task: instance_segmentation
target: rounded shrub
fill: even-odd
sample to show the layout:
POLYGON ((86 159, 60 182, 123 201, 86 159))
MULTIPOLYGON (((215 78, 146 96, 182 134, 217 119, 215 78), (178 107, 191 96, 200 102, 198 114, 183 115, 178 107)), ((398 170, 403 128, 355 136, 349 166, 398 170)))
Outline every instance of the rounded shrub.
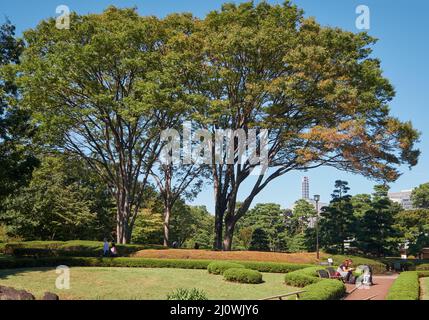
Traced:
POLYGON ((293 272, 285 275, 285 284, 291 286, 302 288, 309 285, 319 282, 322 279, 302 274, 301 274, 293 272))
POLYGON ((224 261, 216 261, 218 262, 213 262, 208 265, 207 269, 209 273, 219 275, 223 275, 226 270, 234 268, 238 269, 239 268, 245 268, 244 265, 243 265, 236 263, 224 261))
POLYGON ((318 267, 310 267, 288 273, 285 276, 285 284, 290 286, 299 287, 301 288, 318 282, 321 280, 318 276, 318 275, 317 271, 324 268, 318 267))
POLYGON ((262 275, 261 273, 255 270, 240 268, 233 268, 226 270, 223 275, 224 275, 224 279, 228 281, 241 283, 254 284, 258 284, 263 282, 262 275))

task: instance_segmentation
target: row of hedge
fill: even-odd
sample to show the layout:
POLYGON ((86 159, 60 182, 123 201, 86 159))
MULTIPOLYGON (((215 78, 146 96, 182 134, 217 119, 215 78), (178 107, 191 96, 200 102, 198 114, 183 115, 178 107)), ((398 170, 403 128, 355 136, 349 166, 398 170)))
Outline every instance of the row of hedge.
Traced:
POLYGON ((32 258, 25 258, 3 257, 0 261, 0 269, 28 268, 45 267, 55 267, 61 265, 66 265, 72 267, 109 267, 144 268, 171 268, 194 269, 206 269, 210 261, 202 260, 155 259, 121 257, 115 258, 104 258, 82 257, 54 257, 32 258))
POLYGON ((408 271, 400 274, 391 287, 388 293, 387 300, 419 300, 420 296, 420 286, 419 279, 423 277, 429 277, 429 271, 408 271))
MULTIPOLYGON (((25 258, 7 257, 3 257, 0 261, 0 269, 26 268, 37 267, 55 267, 61 264, 71 266, 96 267, 136 267, 159 268, 172 268, 195 269, 205 269, 214 261, 208 260, 167 259, 133 258, 126 257, 110 258, 78 257, 47 257, 35 258, 29 257, 25 258)), ((232 263, 235 268, 237 264, 241 265, 248 269, 256 270, 260 272, 275 273, 286 273, 307 267, 310 265, 257 262, 240 261, 238 262, 226 262, 232 263)), ((218 263, 226 263, 224 260, 218 263)))
POLYGON ((340 300, 345 296, 346 292, 346 288, 344 284, 340 281, 336 280, 323 279, 315 283, 304 287, 305 292, 300 296, 300 300, 340 300))
POLYGON ((303 268, 307 268, 313 266, 310 264, 304 264, 286 263, 264 262, 241 261, 237 261, 237 263, 244 265, 245 268, 267 273, 287 273, 303 269, 303 268))
POLYGON ((324 268, 319 266, 315 267, 314 266, 291 272, 285 275, 285 283, 291 286, 303 288, 306 292, 301 295, 300 300, 340 300, 346 293, 346 288, 342 281, 337 280, 323 279, 319 278, 317 271, 324 268))
MULTIPOLYGON (((39 241, 21 242, 0 244, 0 253, 21 257, 62 257, 66 256, 85 257, 98 257, 103 255, 103 242, 75 240, 76 241, 39 241)), ((123 245, 118 244, 117 247, 119 254, 125 256, 146 249, 165 249, 165 247, 158 245, 139 245, 135 244, 123 245)))
MULTIPOLYGON (((93 242, 71 241, 69 242, 41 242, 15 243, 6 244, 0 249, 0 253, 12 255, 19 258, 25 258, 34 257, 38 258, 51 257, 56 257, 60 258, 65 257, 101 257, 103 252, 102 243, 93 242)), ((287 273, 311 266, 312 265, 306 264, 283 263, 267 262, 239 261, 245 268, 257 270, 261 272, 272 273, 287 273)), ((126 256, 140 250, 149 249, 153 249, 155 246, 129 245, 117 245, 118 251, 120 256, 126 256)), ((208 264, 213 260, 203 260, 208 264)))

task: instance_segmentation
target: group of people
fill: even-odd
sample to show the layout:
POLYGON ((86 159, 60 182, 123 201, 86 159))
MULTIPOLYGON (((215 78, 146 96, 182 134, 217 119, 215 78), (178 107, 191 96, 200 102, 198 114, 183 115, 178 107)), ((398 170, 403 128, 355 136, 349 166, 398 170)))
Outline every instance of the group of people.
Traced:
POLYGON ((106 257, 117 257, 118 255, 118 250, 117 252, 116 244, 112 241, 110 245, 106 237, 104 240, 103 249, 103 256, 106 257))

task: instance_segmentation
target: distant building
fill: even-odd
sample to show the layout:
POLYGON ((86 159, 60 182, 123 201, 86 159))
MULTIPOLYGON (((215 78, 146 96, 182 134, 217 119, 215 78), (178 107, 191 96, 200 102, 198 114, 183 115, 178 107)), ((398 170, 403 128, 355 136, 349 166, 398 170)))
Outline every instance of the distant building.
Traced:
POLYGON ((414 207, 411 198, 412 190, 404 190, 406 191, 396 192, 392 192, 388 194, 389 199, 394 202, 399 204, 406 210, 410 210, 414 209, 414 207))
POLYGON ((302 181, 302 199, 308 200, 310 199, 309 192, 309 179, 308 177, 304 177, 302 181))
MULTIPOLYGON (((316 224, 317 217, 313 217, 309 219, 309 223, 308 226, 309 228, 313 228, 317 225, 316 224)), ((329 206, 329 204, 322 202, 319 201, 318 204, 318 211, 319 215, 322 211, 322 208, 325 207, 329 206)), ((316 210, 316 203, 315 201, 311 199, 307 199, 307 203, 308 202, 313 205, 316 210)))
MULTIPOLYGON (((316 208, 316 202, 312 199, 310 197, 310 181, 308 177, 303 177, 302 182, 302 187, 301 185, 302 191, 302 198, 311 204, 316 208)), ((318 205, 318 212, 320 213, 322 208, 328 205, 327 203, 319 202, 318 205)), ((292 209, 293 209, 295 205, 293 205, 292 209)))
POLYGON ((420 259, 429 259, 429 248, 423 248, 419 254, 418 257, 420 259))

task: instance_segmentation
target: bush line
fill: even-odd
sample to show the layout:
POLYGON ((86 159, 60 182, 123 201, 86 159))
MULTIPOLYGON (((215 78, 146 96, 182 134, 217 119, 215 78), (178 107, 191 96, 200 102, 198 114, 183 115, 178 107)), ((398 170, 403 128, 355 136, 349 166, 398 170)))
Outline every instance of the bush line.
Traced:
MULTIPOLYGON (((135 258, 123 257, 114 258, 74 257, 64 257, 18 258, 5 256, 0 259, 0 269, 26 268, 43 267, 55 267, 59 265, 90 267, 130 267, 153 268, 172 268, 195 269, 207 269, 210 263, 221 261, 203 260, 169 259, 135 258)), ((309 265, 256 262, 248 262, 232 261, 228 263, 240 264, 246 268, 256 270, 260 272, 275 273, 285 273, 307 267, 309 265)))
POLYGON ((317 271, 325 268, 318 266, 314 266, 291 272, 285 275, 285 283, 291 286, 303 288, 306 292, 301 295, 301 300, 339 300, 346 294, 346 287, 341 281, 337 280, 323 279, 319 278, 317 271))
MULTIPOLYGON (((0 253, 17 256, 18 257, 63 257, 67 256, 82 257, 100 257, 103 253, 103 243, 95 241, 86 241, 76 240, 74 241, 69 241, 65 242, 59 241, 35 241, 0 244, 0 253)), ((166 248, 160 245, 138 245, 134 244, 124 245, 118 244, 117 246, 118 252, 122 255, 129 255, 138 251, 148 249, 154 249, 161 250, 166 248)))
POLYGON ((419 279, 423 277, 429 277, 429 271, 408 271, 400 274, 391 287, 388 293, 387 300, 420 300, 420 288, 419 279))
POLYGON ((310 285, 304 287, 305 292, 301 295, 300 300, 340 300, 346 293, 346 288, 344 284, 340 281, 336 280, 323 279, 319 279, 320 281, 310 285))

